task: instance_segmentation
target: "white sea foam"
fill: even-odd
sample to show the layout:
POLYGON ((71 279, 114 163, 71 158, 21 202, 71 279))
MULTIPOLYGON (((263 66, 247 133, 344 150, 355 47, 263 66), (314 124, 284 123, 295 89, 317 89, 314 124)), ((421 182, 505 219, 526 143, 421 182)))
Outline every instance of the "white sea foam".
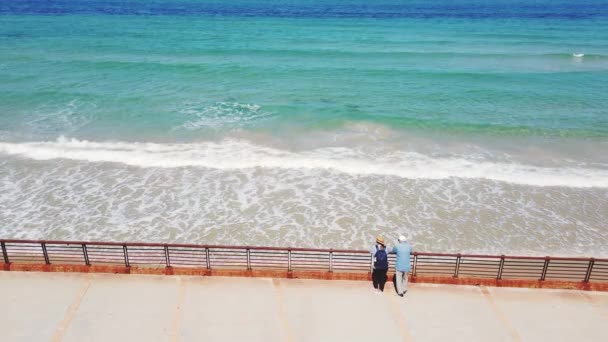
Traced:
POLYGON ((405 234, 419 251, 591 256, 605 257, 608 234, 605 225, 608 209, 608 190, 601 188, 534 187, 474 179, 412 180, 389 176, 361 176, 317 170, 289 169, 253 169, 223 170, 191 167, 181 168, 143 168, 114 163, 92 163, 57 159, 41 162, 20 158, 0 158, 0 224, 3 236, 8 238, 178 242, 253 245, 365 248, 374 236, 382 233, 392 242, 399 234, 405 234))
POLYGON ((76 98, 66 103, 56 103, 46 104, 39 107, 33 113, 34 117, 25 124, 36 134, 44 135, 50 132, 74 132, 88 124, 93 120, 93 113, 96 108, 96 104, 91 102, 86 102, 76 98))
POLYGON ((484 179, 534 186, 598 187, 604 188, 608 187, 608 170, 588 168, 566 167, 544 167, 503 162, 472 160, 461 157, 434 158, 417 152, 395 151, 371 154, 367 151, 342 147, 323 148, 302 152, 294 152, 256 145, 245 141, 229 140, 218 142, 210 142, 175 144, 117 142, 95 142, 72 139, 60 138, 52 142, 0 143, 0 153, 39 160, 67 159, 91 162, 111 162, 146 168, 152 167, 159 168, 196 167, 229 170, 258 168, 279 169, 324 169, 352 175, 377 175, 396 176, 408 179, 447 179, 451 178, 484 179))
POLYGON ((259 105, 253 104, 245 104, 234 102, 218 102, 213 104, 197 103, 188 103, 178 110, 180 114, 186 117, 186 122, 179 127, 188 130, 197 130, 205 128, 215 129, 245 125, 253 122, 257 123, 262 120, 271 116, 271 114, 263 111, 259 105))

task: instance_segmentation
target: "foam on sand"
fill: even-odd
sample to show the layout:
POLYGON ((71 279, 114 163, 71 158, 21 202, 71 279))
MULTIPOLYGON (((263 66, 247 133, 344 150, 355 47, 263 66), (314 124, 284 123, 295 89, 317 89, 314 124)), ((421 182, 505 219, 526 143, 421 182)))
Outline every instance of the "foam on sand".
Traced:
POLYGON ((0 143, 0 153, 38 160, 65 159, 92 162, 111 162, 146 168, 150 167, 161 168, 198 167, 225 170, 232 170, 258 168, 281 169, 324 169, 352 175, 379 175, 396 176, 409 179, 446 179, 450 178, 485 179, 534 186, 595 187, 608 188, 608 170, 576 167, 544 167, 505 162, 470 160, 464 157, 437 158, 415 152, 403 151, 392 151, 371 156, 368 151, 343 147, 322 148, 301 152, 294 152, 256 145, 245 141, 235 140, 226 140, 219 142, 210 142, 170 144, 122 142, 94 142, 82 140, 60 138, 50 142, 0 143))

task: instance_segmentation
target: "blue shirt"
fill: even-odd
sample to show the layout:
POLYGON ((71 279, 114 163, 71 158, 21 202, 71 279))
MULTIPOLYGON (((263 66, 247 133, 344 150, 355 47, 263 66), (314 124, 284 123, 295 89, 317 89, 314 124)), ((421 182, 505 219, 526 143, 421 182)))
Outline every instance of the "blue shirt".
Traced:
POLYGON ((391 253, 396 254, 396 262, 395 267, 397 271, 404 272, 409 272, 411 269, 410 260, 410 256, 412 251, 412 247, 406 242, 401 242, 394 247, 390 252, 391 253))

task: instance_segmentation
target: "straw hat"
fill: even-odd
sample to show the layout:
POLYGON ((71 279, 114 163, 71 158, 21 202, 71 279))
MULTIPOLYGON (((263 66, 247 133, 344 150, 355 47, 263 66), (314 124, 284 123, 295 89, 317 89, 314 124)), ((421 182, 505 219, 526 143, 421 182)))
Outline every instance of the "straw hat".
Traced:
POLYGON ((376 243, 380 244, 384 246, 385 244, 384 238, 382 236, 378 236, 376 239, 376 243))

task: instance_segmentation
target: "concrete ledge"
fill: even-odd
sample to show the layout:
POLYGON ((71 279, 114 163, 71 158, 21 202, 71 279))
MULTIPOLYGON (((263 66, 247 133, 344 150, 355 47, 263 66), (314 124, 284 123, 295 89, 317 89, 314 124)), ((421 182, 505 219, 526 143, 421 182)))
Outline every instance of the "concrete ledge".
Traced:
MULTIPOLYGON (((49 272, 103 273, 126 274, 198 276, 249 277, 299 279, 340 280, 371 281, 371 273, 310 271, 260 270, 190 268, 178 267, 150 267, 106 265, 94 265, 52 264, 30 264, 10 263, 1 265, 4 271, 49 272)), ((548 280, 542 281, 538 280, 520 279, 499 280, 488 278, 461 278, 427 275, 418 275, 414 277, 410 275, 410 282, 419 283, 502 287, 537 288, 582 290, 589 291, 608 291, 608 282, 578 282, 555 280, 548 280)), ((389 273, 389 278, 394 274, 389 273)))

